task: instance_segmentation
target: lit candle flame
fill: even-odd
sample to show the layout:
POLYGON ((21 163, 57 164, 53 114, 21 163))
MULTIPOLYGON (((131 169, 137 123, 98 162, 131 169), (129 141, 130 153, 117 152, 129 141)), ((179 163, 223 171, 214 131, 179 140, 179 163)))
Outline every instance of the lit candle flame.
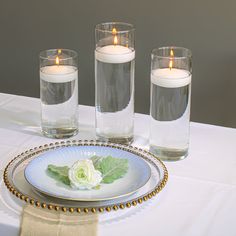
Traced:
POLYGON ((114 36, 113 44, 116 45, 118 44, 118 39, 116 33, 117 35, 117 31, 116 28, 113 28, 112 31, 112 33, 114 36))
POLYGON ((57 55, 56 60, 56 65, 59 65, 59 57, 57 55))
POLYGON ((58 55, 60 55, 62 51, 60 50, 62 49, 58 49, 58 55))
POLYGON ((117 34, 117 32, 116 28, 113 28, 112 30, 112 34, 115 35, 117 34))
POLYGON ((173 57, 174 55, 174 53, 172 49, 170 51, 170 56, 173 57))

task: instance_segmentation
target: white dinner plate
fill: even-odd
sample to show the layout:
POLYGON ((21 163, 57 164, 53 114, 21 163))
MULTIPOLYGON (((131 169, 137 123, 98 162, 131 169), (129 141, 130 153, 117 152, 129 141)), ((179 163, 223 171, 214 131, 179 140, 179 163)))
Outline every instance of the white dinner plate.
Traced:
POLYGON ((143 187, 148 181, 151 175, 151 170, 149 164, 143 159, 137 155, 127 151, 115 148, 102 146, 90 146, 85 145, 83 146, 79 146, 63 147, 53 150, 48 151, 40 155, 29 163, 25 169, 25 177, 28 183, 36 190, 49 196, 67 200, 84 201, 104 201, 127 196, 134 193, 143 187), (110 155, 117 158, 124 158, 128 160, 128 172, 121 178, 110 184, 101 184, 100 189, 82 190, 75 190, 70 187, 65 185, 50 177, 47 172, 47 168, 49 164, 60 166, 67 166, 71 167, 75 162, 81 159, 86 159, 95 155, 105 157, 110 155))

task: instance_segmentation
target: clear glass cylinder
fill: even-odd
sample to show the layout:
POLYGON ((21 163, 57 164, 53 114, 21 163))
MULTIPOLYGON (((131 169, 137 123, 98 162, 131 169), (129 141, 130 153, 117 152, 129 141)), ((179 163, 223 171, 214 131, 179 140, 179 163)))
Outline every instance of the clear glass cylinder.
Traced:
POLYGON ((67 138, 77 134, 78 130, 78 56, 75 51, 67 49, 49 49, 41 52, 39 56, 40 62, 40 87, 41 109, 41 128, 44 135, 51 138, 67 138))
POLYGON ((134 38, 134 27, 126 23, 112 22, 110 23, 103 23, 96 26, 95 31, 96 44, 95 55, 95 95, 96 117, 96 134, 98 138, 105 141, 109 141, 117 143, 129 143, 133 140, 134 106, 134 73, 135 61, 134 38))
POLYGON ((150 147, 150 151, 157 155, 160 159, 164 160, 173 161, 183 159, 188 155, 189 139, 190 110, 191 90, 192 68, 192 56, 191 51, 185 48, 177 47, 161 47, 163 48, 153 49, 151 57, 151 95, 150 114, 151 118, 150 125, 150 135, 149 139, 150 147))

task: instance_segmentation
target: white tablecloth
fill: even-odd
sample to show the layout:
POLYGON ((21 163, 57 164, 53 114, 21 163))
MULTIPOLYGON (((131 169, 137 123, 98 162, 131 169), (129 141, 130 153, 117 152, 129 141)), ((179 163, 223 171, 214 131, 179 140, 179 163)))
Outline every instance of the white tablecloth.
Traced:
MULTIPOLYGON (((236 133, 236 129, 222 127, 195 123, 191 123, 190 150, 189 156, 185 160, 171 163, 165 163, 169 171, 169 180, 167 185, 159 196, 144 204, 139 207, 121 211, 105 217, 99 224, 99 235, 104 236, 132 235, 139 236, 149 235, 158 236, 171 236, 175 235, 180 236, 193 236, 205 235, 209 236, 236 235, 236 133)), ((40 124, 40 106, 39 99, 5 94, 0 94, 0 170, 4 169, 6 163, 17 154, 32 147, 51 142, 51 140, 41 135, 39 126, 40 124)), ((19 212, 13 207, 15 204, 12 199, 3 199, 7 197, 3 184, 1 184, 0 219, 0 236, 6 236, 17 235, 19 230, 20 221, 19 212), (12 208, 9 204, 12 200, 12 208)), ((94 138, 94 108, 86 106, 79 106, 79 114, 80 132, 74 139, 94 138)), ((148 124, 149 118, 147 115, 135 114, 135 140, 134 145, 146 148, 148 147, 148 124)))

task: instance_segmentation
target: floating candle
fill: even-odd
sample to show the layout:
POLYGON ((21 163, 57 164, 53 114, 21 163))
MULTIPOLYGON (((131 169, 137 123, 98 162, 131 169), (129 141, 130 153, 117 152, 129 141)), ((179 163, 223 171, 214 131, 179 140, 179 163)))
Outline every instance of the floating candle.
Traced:
POLYGON ((162 87, 173 88, 185 86, 191 83, 191 76, 190 72, 187 71, 182 69, 171 68, 166 68, 162 69, 156 69, 152 70, 151 75, 151 82, 162 87))

